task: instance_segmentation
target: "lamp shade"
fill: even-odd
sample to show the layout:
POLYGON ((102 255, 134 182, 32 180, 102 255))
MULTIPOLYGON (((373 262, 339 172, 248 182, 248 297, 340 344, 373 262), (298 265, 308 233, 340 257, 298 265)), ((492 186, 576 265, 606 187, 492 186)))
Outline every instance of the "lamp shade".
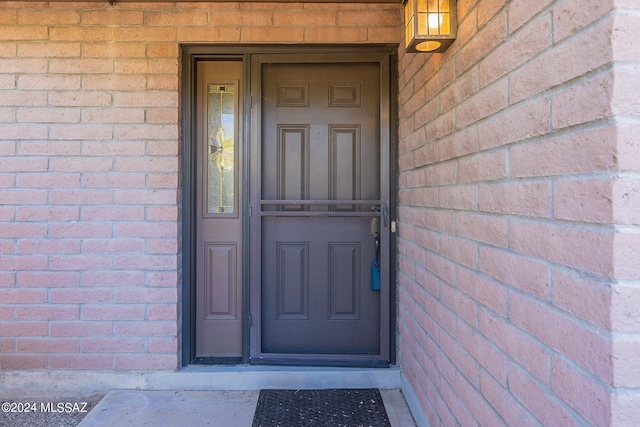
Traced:
POLYGON ((406 52, 421 52, 442 53, 451 45, 456 38, 457 32, 457 13, 456 0, 406 0, 404 7, 406 52))

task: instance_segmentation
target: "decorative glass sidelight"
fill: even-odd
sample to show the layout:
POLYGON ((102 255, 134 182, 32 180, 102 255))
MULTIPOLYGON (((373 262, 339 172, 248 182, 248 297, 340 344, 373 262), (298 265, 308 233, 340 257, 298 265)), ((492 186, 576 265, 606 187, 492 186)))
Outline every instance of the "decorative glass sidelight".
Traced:
POLYGON ((207 169, 208 173, 207 212, 211 214, 233 214, 235 202, 234 195, 235 191, 235 160, 236 110, 237 106, 236 93, 236 84, 230 83, 209 83, 207 87, 207 111, 208 129, 207 156, 208 160, 207 169))

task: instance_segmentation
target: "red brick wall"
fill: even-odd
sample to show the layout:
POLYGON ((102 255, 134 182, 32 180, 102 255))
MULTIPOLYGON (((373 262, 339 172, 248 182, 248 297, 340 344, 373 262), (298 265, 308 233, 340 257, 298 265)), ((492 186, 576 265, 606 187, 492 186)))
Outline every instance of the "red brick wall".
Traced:
POLYGON ((458 4, 459 38, 444 55, 404 54, 400 55, 400 147, 399 344, 400 364, 433 425, 614 425, 636 425, 640 418, 640 226, 640 156, 638 106, 640 48, 635 41, 640 35, 637 1, 598 1, 461 0, 458 4))
POLYGON ((117 3, 112 7, 108 3, 4 2, 0 3, 0 273, 0 365, 2 369, 86 369, 131 370, 175 369, 179 362, 180 234, 179 43, 296 43, 394 43, 400 39, 401 9, 399 5, 268 3, 117 3))

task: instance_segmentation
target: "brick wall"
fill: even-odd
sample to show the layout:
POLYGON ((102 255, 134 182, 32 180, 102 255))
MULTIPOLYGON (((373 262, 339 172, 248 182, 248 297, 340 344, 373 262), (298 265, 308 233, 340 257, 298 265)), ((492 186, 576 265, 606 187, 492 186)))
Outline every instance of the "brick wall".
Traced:
POLYGON ((290 43, 299 42, 390 43, 399 41, 402 15, 400 5, 380 5, 205 3, 109 3, 4 2, 0 3, 0 273, 0 365, 2 369, 85 369, 134 370, 175 369, 179 362, 180 235, 179 43, 290 43))
POLYGON ((443 55, 400 54, 400 130, 399 357, 401 366, 433 425, 635 426, 640 418, 640 226, 639 64, 640 10, 636 1, 600 1, 461 0, 458 4, 460 30, 457 42, 443 55))
MULTIPOLYGON (((400 54, 400 119, 399 362, 433 425, 629 425, 640 418, 640 267, 639 121, 638 116, 640 10, 635 0, 598 0, 459 0, 460 38, 444 55, 400 54)), ((400 39, 401 12, 398 5, 271 3, 133 3, 1 2, 0 11, 0 365, 2 369, 174 369, 179 363, 180 228, 179 43, 393 43, 400 39)))
POLYGON ((612 397, 612 423, 616 425, 637 425, 640 421, 640 285, 640 187, 640 97, 640 47, 636 42, 640 37, 640 4, 634 0, 618 1, 620 9, 613 17, 613 57, 615 64, 613 69, 612 108, 616 115, 618 172, 607 182, 613 207, 612 223, 616 225, 613 246, 613 257, 614 277, 619 280, 611 288, 611 326, 613 333, 612 354, 614 391, 612 397))

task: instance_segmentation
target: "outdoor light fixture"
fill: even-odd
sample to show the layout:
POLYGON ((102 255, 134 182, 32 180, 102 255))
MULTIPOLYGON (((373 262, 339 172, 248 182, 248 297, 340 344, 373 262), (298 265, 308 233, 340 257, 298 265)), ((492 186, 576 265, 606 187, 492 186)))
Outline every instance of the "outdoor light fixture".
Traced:
POLYGON ((457 29, 456 8, 456 0, 406 0, 404 4, 406 52, 419 52, 442 53, 451 45, 456 38, 457 29))

